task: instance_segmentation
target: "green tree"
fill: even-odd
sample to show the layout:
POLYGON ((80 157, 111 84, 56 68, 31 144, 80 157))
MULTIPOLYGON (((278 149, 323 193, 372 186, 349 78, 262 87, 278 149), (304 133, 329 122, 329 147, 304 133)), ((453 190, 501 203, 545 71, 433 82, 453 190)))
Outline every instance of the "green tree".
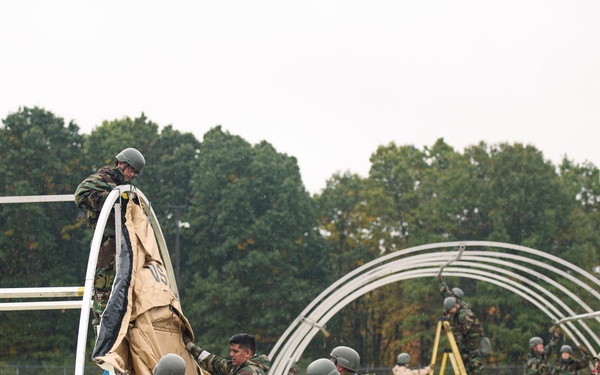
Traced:
POLYGON ((144 192, 151 201, 169 248, 172 262, 178 276, 185 271, 187 260, 186 254, 195 248, 189 235, 193 229, 178 228, 181 222, 189 222, 190 218, 187 210, 193 197, 192 177, 198 164, 200 142, 190 133, 182 133, 175 130, 169 125, 162 129, 151 149, 161 151, 149 153, 149 172, 140 178, 140 185, 144 186, 144 192))
POLYGON ((596 244, 600 243, 600 172, 596 166, 588 162, 577 164, 565 158, 560 166, 561 185, 573 205, 570 215, 566 218, 570 224, 555 234, 561 236, 568 245, 560 255, 573 263, 582 265, 586 270, 591 271, 590 267, 595 265, 600 253, 596 244))
MULTIPOLYGON (((69 286, 80 285, 84 277, 86 261, 79 232, 73 226, 78 211, 73 203, 55 203, 0 204, 0 227, 3 234, 0 238, 0 287, 14 288, 19 287, 69 286)), ((24 107, 7 116, 0 131, 0 173, 3 177, 0 183, 0 195, 7 196, 68 194, 73 192, 83 169, 79 162, 83 140, 76 123, 65 124, 64 120, 41 108, 24 107)), ((0 340, 1 356, 4 361, 16 361, 31 357, 42 363, 54 357, 56 352, 64 349, 72 360, 75 344, 72 334, 77 328, 77 320, 71 312, 52 310, 41 313, 6 313, 2 320, 2 334, 0 340)))
POLYGON ((322 244, 318 235, 312 203, 302 184, 296 159, 279 153, 269 144, 264 141, 253 147, 241 138, 222 131, 220 127, 215 127, 205 134, 201 144, 199 162, 191 184, 194 195, 193 204, 189 209, 194 236, 194 250, 188 254, 187 270, 194 273, 186 284, 194 287, 185 290, 187 300, 192 302, 189 317, 198 329, 201 345, 217 350, 227 347, 227 338, 234 333, 244 331, 256 334, 261 345, 260 350, 267 351, 296 316, 321 289, 323 276, 322 244))
POLYGON ((495 215, 491 216, 494 225, 498 223, 506 232, 508 238, 507 242, 543 249, 556 255, 561 248, 560 240, 555 234, 569 224, 565 219, 569 217, 569 213, 575 202, 567 196, 561 186, 556 168, 552 163, 545 161, 541 152, 532 146, 502 144, 490 150, 491 166, 488 179, 491 185, 491 193, 490 198, 494 199, 494 207, 489 207, 488 210, 495 209, 495 215))
POLYGON ((389 208, 392 220, 400 224, 400 232, 403 238, 414 235, 421 236, 415 227, 415 234, 412 228, 408 228, 408 223, 418 224, 419 220, 412 217, 423 202, 420 193, 420 185, 428 168, 425 152, 419 150, 413 146, 397 146, 393 142, 386 146, 380 146, 370 158, 371 166, 369 174, 370 188, 380 190, 382 198, 389 208))
MULTIPOLYGON (((66 194, 72 193, 77 183, 76 175, 82 170, 78 160, 83 139, 78 133, 78 127, 72 122, 65 126, 64 120, 40 108, 25 108, 3 120, 4 127, 0 129, 0 150, 2 161, 0 167, 3 178, 0 184, 0 194, 8 196, 19 195, 33 195, 66 194)), ((1 224, 5 235, 0 238, 0 250, 4 252, 3 260, 10 260, 10 265, 1 260, 3 277, 1 283, 6 287, 13 287, 16 282, 22 286, 55 285, 68 276, 73 280, 82 274, 72 274, 72 265, 68 261, 76 251, 71 240, 69 229, 76 214, 75 207, 63 203, 0 205, 1 224), (49 268, 49 264, 57 266, 49 268)), ((80 260, 80 255, 74 258, 80 260)))

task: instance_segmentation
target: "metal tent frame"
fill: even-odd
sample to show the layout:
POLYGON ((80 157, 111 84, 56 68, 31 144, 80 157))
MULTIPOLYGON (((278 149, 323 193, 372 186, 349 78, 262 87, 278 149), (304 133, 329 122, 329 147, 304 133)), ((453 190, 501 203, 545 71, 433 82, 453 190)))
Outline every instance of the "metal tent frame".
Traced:
MULTIPOLYGON (((44 310, 53 309, 81 309, 80 316, 77 343, 75 370, 75 375, 83 375, 84 371, 86 345, 96 264, 104 230, 112 209, 115 213, 116 228, 120 228, 121 209, 120 204, 121 194, 135 194, 149 219, 157 241, 163 263, 166 268, 171 288, 176 297, 179 298, 178 290, 172 265, 165 239, 151 204, 142 191, 131 185, 122 185, 115 188, 107 197, 99 216, 96 228, 91 242, 84 286, 66 287, 5 288, 0 288, 0 299, 21 298, 39 298, 54 299, 50 301, 13 302, 0 303, 0 311, 44 310), (68 297, 76 297, 81 299, 73 300, 59 300, 68 297)), ((75 196, 69 194, 63 195, 0 197, 0 204, 23 203, 73 202, 75 196)), ((120 243, 119 237, 122 233, 117 229, 116 234, 116 243, 120 243)))
POLYGON ((596 307, 600 298, 600 279, 581 268, 553 255, 523 246, 486 241, 436 243, 403 249, 378 258, 354 270, 331 285, 309 304, 285 331, 269 354, 273 364, 268 375, 285 375, 298 360, 314 336, 320 331, 326 332, 325 324, 345 306, 369 292, 385 285, 415 278, 435 278, 443 269, 444 275, 483 281, 506 289, 527 300, 562 328, 577 345, 583 344, 590 353, 595 353, 593 346, 600 346, 600 339, 584 320, 593 318, 600 323, 600 311, 595 311, 586 301, 595 301, 596 307), (580 297, 586 295, 585 300, 580 297))

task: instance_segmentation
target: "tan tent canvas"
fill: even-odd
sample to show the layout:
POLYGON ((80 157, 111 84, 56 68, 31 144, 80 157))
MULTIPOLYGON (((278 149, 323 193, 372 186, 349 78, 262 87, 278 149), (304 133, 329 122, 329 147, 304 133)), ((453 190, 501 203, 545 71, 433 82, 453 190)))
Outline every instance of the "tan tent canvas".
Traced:
POLYGON ((92 357, 99 366, 112 374, 127 373, 133 375, 150 375, 154 367, 163 355, 173 353, 180 355, 186 363, 186 375, 202 375, 202 371, 186 350, 182 337, 185 332, 193 338, 192 328, 182 312, 179 300, 173 292, 159 250, 155 235, 148 218, 139 205, 130 200, 125 213, 125 222, 122 228, 122 241, 116 259, 116 275, 109 300, 101 321, 92 357))

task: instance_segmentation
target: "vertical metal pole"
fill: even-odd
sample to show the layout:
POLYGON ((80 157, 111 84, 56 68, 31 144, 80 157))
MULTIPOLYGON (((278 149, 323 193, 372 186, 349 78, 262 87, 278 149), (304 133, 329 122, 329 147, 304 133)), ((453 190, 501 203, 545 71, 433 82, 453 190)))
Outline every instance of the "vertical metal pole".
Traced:
POLYGON ((180 210, 186 207, 188 205, 168 205, 166 206, 175 210, 176 235, 175 242, 176 240, 175 249, 175 271, 174 269, 176 283, 179 283, 180 279, 180 269, 181 265, 180 256, 180 228, 181 224, 180 219, 180 210))
POLYGON ((176 268, 175 275, 177 283, 179 284, 180 280, 180 246, 179 242, 180 224, 179 216, 180 208, 176 208, 175 219, 176 217, 176 245, 175 258, 176 268))

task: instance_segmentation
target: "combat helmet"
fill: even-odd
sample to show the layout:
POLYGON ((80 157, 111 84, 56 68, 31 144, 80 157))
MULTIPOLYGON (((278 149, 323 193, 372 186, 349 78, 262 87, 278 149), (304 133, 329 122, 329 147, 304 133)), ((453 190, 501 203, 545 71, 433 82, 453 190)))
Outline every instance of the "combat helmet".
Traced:
POLYGON ((536 346, 540 344, 543 344, 543 340, 539 337, 533 337, 529 340, 529 344, 530 348, 534 348, 536 346))
POLYGON ((137 149, 133 148, 127 148, 118 153, 115 158, 119 162, 125 162, 135 169, 139 173, 141 173, 145 165, 145 158, 137 149))
POLYGON ((153 375, 185 375, 186 371, 186 365, 182 357, 176 354, 170 353, 163 356, 159 361, 155 367, 152 372, 153 375))
POLYGON ((444 299, 443 306, 446 311, 450 311, 457 303, 457 299, 454 297, 448 297, 444 299))
POLYGON ((326 358, 321 358, 316 360, 309 364, 306 370, 306 375, 340 375, 334 363, 330 360, 326 358))
POLYGON ((567 352, 572 354, 573 352, 572 347, 569 345, 563 345, 560 350, 560 353, 567 352))
POLYGON ((409 354, 407 353, 401 353, 397 356, 397 361, 395 362, 399 365, 404 365, 410 363, 411 358, 409 354))
POLYGON ((460 300, 462 300, 464 296, 464 293, 461 288, 455 287, 451 289, 453 296, 460 300))
POLYGON ((358 353, 353 349, 349 347, 345 346, 338 346, 332 350, 330 356, 336 360, 337 364, 351 371, 357 372, 360 364, 360 357, 358 353))

